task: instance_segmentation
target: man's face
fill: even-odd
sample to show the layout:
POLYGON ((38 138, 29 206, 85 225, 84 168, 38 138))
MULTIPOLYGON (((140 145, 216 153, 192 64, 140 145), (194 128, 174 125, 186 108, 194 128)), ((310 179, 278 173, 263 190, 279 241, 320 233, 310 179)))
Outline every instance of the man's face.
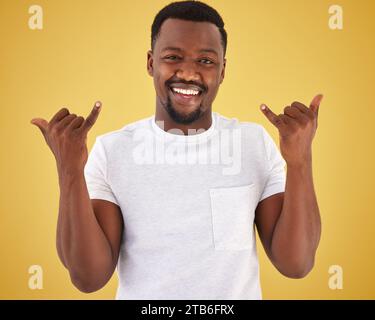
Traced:
POLYGON ((176 19, 167 19, 162 25, 153 50, 148 52, 148 73, 153 76, 157 99, 157 108, 164 108, 175 122, 185 124, 191 123, 198 119, 206 112, 211 112, 211 105, 216 96, 219 87, 224 78, 225 66, 224 50, 221 41, 221 36, 217 27, 213 23, 187 21, 176 19))

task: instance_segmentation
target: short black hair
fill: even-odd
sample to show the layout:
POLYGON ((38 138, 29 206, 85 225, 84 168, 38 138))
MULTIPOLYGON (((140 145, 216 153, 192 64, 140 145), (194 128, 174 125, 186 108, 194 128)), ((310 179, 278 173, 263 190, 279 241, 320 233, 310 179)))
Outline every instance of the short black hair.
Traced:
POLYGON ((225 56, 227 44, 227 34, 224 28, 224 22, 219 13, 215 9, 204 3, 199 1, 180 1, 176 2, 173 2, 161 9, 155 17, 151 29, 151 47, 153 51, 155 43, 160 31, 160 29, 164 21, 169 18, 172 18, 190 21, 203 22, 209 22, 215 24, 218 28, 220 32, 221 36, 221 40, 223 47, 225 56))

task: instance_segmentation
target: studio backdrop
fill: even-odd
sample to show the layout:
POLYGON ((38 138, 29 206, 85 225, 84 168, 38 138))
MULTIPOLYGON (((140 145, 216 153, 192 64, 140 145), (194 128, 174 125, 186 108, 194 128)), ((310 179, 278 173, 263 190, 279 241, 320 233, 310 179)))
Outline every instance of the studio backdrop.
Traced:
MULTIPOLYGON (((369 0, 208 0, 208 4, 216 8, 223 17, 228 35, 226 75, 212 109, 226 116, 262 124, 278 145, 278 132, 259 110, 260 103, 266 103, 275 112, 282 113, 283 108, 295 100, 308 104, 315 94, 324 94, 319 113, 319 124, 313 144, 313 166, 314 182, 322 220, 322 235, 313 271, 305 279, 295 280, 284 277, 274 268, 266 256, 258 238, 257 245, 260 258, 260 274, 264 299, 375 299, 375 244, 374 237, 375 219, 374 202, 375 124, 374 88, 375 78, 375 1, 369 0)), ((85 117, 98 99, 103 103, 100 116, 88 136, 89 151, 97 136, 120 128, 129 123, 152 115, 155 110, 155 92, 152 79, 146 72, 147 51, 150 47, 151 24, 155 15, 169 1, 85 0, 36 0, 0 0, 0 133, 1 139, 0 178, 0 299, 114 299, 117 283, 117 275, 100 291, 90 294, 81 293, 71 284, 68 273, 59 260, 56 249, 55 240, 59 200, 59 188, 55 160, 37 128, 29 122, 34 117, 50 118, 63 106, 85 117), (36 274, 40 277, 38 286, 34 286, 36 274)))

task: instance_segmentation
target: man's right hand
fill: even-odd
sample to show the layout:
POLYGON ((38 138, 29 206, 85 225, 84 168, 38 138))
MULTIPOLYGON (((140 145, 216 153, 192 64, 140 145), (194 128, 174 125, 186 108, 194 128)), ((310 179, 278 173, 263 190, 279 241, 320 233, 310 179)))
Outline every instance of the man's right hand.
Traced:
POLYGON ((57 167, 59 174, 71 174, 77 172, 82 172, 87 161, 88 153, 86 141, 87 141, 87 134, 96 121, 101 108, 101 102, 98 101, 86 119, 75 114, 70 114, 68 108, 63 108, 56 113, 49 122, 41 118, 35 118, 31 120, 31 123, 37 126, 42 133, 49 147, 53 153, 56 159, 57 167))

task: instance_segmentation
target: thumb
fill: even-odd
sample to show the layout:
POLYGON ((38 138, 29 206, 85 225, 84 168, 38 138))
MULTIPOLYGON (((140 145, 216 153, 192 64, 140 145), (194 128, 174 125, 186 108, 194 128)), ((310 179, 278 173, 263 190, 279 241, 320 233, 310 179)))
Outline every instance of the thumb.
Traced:
POLYGON ((41 118, 35 118, 31 120, 30 123, 38 127, 42 133, 44 136, 45 134, 47 129, 48 123, 47 121, 41 118))

